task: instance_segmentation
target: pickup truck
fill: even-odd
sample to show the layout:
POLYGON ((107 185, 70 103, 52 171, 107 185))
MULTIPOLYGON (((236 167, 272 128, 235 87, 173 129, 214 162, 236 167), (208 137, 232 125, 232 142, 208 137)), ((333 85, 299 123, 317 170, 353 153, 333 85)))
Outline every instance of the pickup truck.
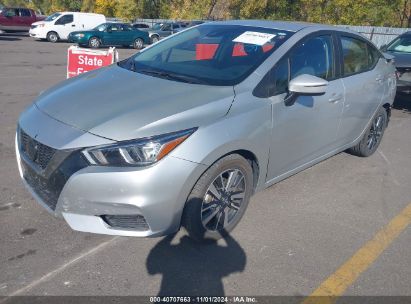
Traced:
POLYGON ((46 16, 41 16, 37 15, 33 10, 25 8, 11 8, 5 7, 1 8, 0 17, 0 30, 7 32, 20 32, 29 31, 30 27, 33 22, 44 20, 46 16))

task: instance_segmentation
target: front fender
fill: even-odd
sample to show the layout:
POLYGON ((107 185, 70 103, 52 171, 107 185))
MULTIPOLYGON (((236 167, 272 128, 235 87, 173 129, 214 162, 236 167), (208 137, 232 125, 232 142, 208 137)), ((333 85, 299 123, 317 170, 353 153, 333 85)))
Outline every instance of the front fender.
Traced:
POLYGON ((245 150, 250 152, 256 157, 259 167, 259 176, 256 190, 262 189, 265 183, 269 152, 271 131, 271 104, 266 102, 261 101, 253 103, 246 99, 242 101, 236 99, 233 103, 232 107, 227 115, 209 125, 202 126, 181 145, 172 152, 173 156, 194 162, 203 164, 208 167, 223 156, 238 150, 245 150))

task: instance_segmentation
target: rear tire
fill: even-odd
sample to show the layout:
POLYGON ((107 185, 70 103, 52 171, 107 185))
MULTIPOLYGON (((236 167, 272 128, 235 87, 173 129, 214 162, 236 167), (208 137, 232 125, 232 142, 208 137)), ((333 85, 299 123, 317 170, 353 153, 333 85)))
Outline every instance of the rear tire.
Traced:
POLYGON ((356 145, 348 150, 348 152, 354 155, 362 157, 367 157, 373 154, 377 149, 381 142, 388 121, 388 117, 387 112, 385 108, 381 107, 373 118, 371 123, 360 142, 356 145))
POLYGON ((91 37, 89 40, 88 45, 90 48, 97 49, 100 47, 101 43, 99 39, 100 38, 95 37, 91 37))
POLYGON ((237 154, 232 154, 222 158, 212 165, 199 179, 192 190, 187 200, 182 217, 182 225, 192 239, 202 242, 210 241, 219 239, 229 232, 232 231, 241 219, 248 205, 253 189, 253 173, 252 168, 249 162, 241 156, 237 154))
POLYGON ((52 32, 47 33, 47 41, 52 42, 50 43, 54 43, 58 42, 59 38, 58 34, 57 33, 52 31, 52 32))

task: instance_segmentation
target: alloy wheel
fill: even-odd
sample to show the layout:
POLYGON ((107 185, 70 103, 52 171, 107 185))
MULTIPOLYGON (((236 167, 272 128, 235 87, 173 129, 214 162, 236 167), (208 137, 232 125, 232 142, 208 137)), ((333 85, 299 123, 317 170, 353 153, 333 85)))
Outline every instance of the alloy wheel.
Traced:
POLYGON ((381 114, 374 119, 374 120, 371 126, 369 134, 367 140, 367 146, 369 150, 370 150, 374 149, 379 142, 380 142, 384 128, 384 122, 385 124, 384 118, 381 114))
POLYGON ((144 43, 142 39, 136 39, 134 42, 134 48, 139 49, 143 48, 143 45, 144 43))
POLYGON ((90 46, 94 48, 98 48, 100 45, 100 43, 98 39, 96 38, 92 38, 90 41, 90 46))
POLYGON ((223 229, 233 222, 241 207, 244 199, 247 185, 246 184, 246 180, 244 174, 238 169, 229 169, 219 174, 209 186, 204 196, 201 209, 201 220, 204 228, 210 231, 218 231, 223 229))

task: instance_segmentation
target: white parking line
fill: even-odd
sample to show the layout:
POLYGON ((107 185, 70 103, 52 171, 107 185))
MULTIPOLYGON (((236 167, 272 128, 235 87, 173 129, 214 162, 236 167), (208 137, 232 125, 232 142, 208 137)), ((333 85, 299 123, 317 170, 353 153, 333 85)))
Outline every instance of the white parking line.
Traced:
POLYGON ((77 263, 83 259, 96 253, 105 247, 109 245, 119 238, 119 235, 107 241, 102 243, 86 252, 79 255, 74 258, 66 263, 48 273, 33 281, 29 284, 22 288, 8 295, 8 297, 0 301, 0 303, 4 303, 8 301, 11 297, 21 295, 36 286, 43 282, 44 282, 53 277, 67 268, 77 263))

